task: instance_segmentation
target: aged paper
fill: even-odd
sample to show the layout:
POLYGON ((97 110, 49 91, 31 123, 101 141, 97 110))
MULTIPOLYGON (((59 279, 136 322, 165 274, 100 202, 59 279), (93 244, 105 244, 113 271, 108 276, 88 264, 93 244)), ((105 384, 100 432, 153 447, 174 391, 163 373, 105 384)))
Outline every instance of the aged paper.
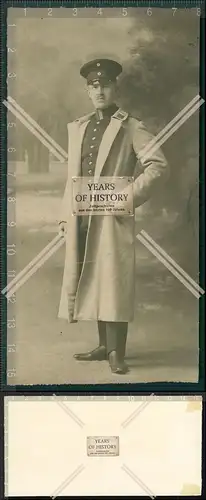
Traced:
POLYGON ((199 351, 202 347, 201 303, 205 292, 201 285, 202 271, 199 262, 199 203, 199 180, 200 140, 204 105, 200 79, 200 30, 201 8, 159 8, 150 5, 146 8, 28 8, 8 9, 7 27, 8 61, 8 99, 3 102, 7 109, 8 163, 7 285, 2 292, 6 298, 7 318, 7 385, 115 384, 120 383, 186 382, 199 383, 199 351), (131 199, 118 197, 121 191, 118 179, 131 179, 131 199), (92 183, 99 188, 92 196, 92 214, 87 202, 93 176, 98 182, 92 183), (87 179, 82 194, 75 191, 78 182, 71 181, 78 178, 87 179), (110 193, 114 183, 116 192, 110 193))
POLYGON ((58 496, 115 495, 150 496, 201 495, 201 459, 202 401, 200 396, 196 401, 187 400, 187 397, 134 397, 140 400, 112 397, 100 401, 83 396, 83 400, 72 397, 49 396, 40 398, 30 397, 26 398, 17 396, 13 401, 11 397, 5 398, 5 428, 8 433, 6 437, 6 457, 5 466, 7 482, 7 495, 12 496, 26 495, 37 496, 48 495, 54 498, 58 496), (119 440, 119 453, 115 456, 88 456, 87 451, 88 436, 112 441, 119 440))

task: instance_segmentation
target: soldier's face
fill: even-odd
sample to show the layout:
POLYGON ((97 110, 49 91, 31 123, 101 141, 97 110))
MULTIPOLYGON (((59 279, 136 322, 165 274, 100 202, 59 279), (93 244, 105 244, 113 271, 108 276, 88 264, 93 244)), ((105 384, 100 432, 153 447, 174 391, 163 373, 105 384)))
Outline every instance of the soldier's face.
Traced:
POLYGON ((114 103, 116 92, 116 83, 114 82, 107 82, 95 81, 91 84, 88 84, 87 87, 88 94, 93 104, 96 109, 102 109, 106 108, 112 104, 114 103))

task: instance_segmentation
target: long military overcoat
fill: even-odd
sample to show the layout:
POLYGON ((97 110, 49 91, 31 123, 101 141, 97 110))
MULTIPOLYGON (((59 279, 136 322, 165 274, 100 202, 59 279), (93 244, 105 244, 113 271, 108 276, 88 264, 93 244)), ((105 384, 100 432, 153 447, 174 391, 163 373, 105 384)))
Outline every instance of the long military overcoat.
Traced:
MULTIPOLYGON (((61 295, 58 316, 72 322, 83 320, 123 321, 128 322, 133 320, 134 314, 135 286, 135 218, 130 216, 102 215, 90 215, 85 251, 84 262, 80 273, 79 269, 78 217, 72 215, 72 177, 81 175, 81 147, 86 128, 93 113, 68 124, 68 178, 63 199, 60 216, 60 221, 67 221, 65 262, 61 295)), ((133 176, 133 196, 134 206, 137 207, 149 199, 152 194, 167 176, 168 168, 164 155, 157 147, 153 137, 146 129, 143 123, 119 109, 113 116, 103 136, 99 149, 96 165, 95 179, 101 175, 114 176, 133 176)))

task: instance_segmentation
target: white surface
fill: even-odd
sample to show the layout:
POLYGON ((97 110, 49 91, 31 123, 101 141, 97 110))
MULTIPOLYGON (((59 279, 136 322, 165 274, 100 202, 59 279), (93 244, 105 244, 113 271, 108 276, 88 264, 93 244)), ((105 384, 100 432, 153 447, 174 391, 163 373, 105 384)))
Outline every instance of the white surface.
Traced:
POLYGON ((144 403, 137 401, 74 401, 64 402, 65 406, 72 410, 84 424, 83 429, 68 415, 56 401, 35 401, 32 397, 27 401, 12 400, 7 399, 8 461, 8 496, 31 495, 35 496, 44 495, 148 495, 147 487, 154 495, 175 495, 180 494, 184 484, 201 485, 201 408, 188 412, 188 401, 159 401, 151 400, 125 428, 120 424, 144 403), (116 457, 87 457, 86 438, 92 436, 119 436, 120 454, 116 457), (136 476, 137 480, 132 479, 121 467, 125 464, 136 476), (82 465, 82 470, 72 481, 70 476, 82 465), (60 485, 68 479, 68 484, 60 490, 60 485), (139 484, 141 480, 145 487, 139 484))

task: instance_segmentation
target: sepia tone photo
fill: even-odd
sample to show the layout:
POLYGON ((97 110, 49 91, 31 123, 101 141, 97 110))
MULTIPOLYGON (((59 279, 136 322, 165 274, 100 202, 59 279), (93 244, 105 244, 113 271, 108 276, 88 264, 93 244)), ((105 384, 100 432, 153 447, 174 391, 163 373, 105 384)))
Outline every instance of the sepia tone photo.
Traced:
POLYGON ((198 9, 141 8, 115 9, 9 9, 8 24, 8 94, 6 105, 8 112, 8 284, 6 292, 8 307, 8 384, 97 384, 171 382, 199 382, 199 302, 205 293, 199 284, 199 129, 200 110, 204 102, 200 95, 199 80, 200 20, 198 9))

